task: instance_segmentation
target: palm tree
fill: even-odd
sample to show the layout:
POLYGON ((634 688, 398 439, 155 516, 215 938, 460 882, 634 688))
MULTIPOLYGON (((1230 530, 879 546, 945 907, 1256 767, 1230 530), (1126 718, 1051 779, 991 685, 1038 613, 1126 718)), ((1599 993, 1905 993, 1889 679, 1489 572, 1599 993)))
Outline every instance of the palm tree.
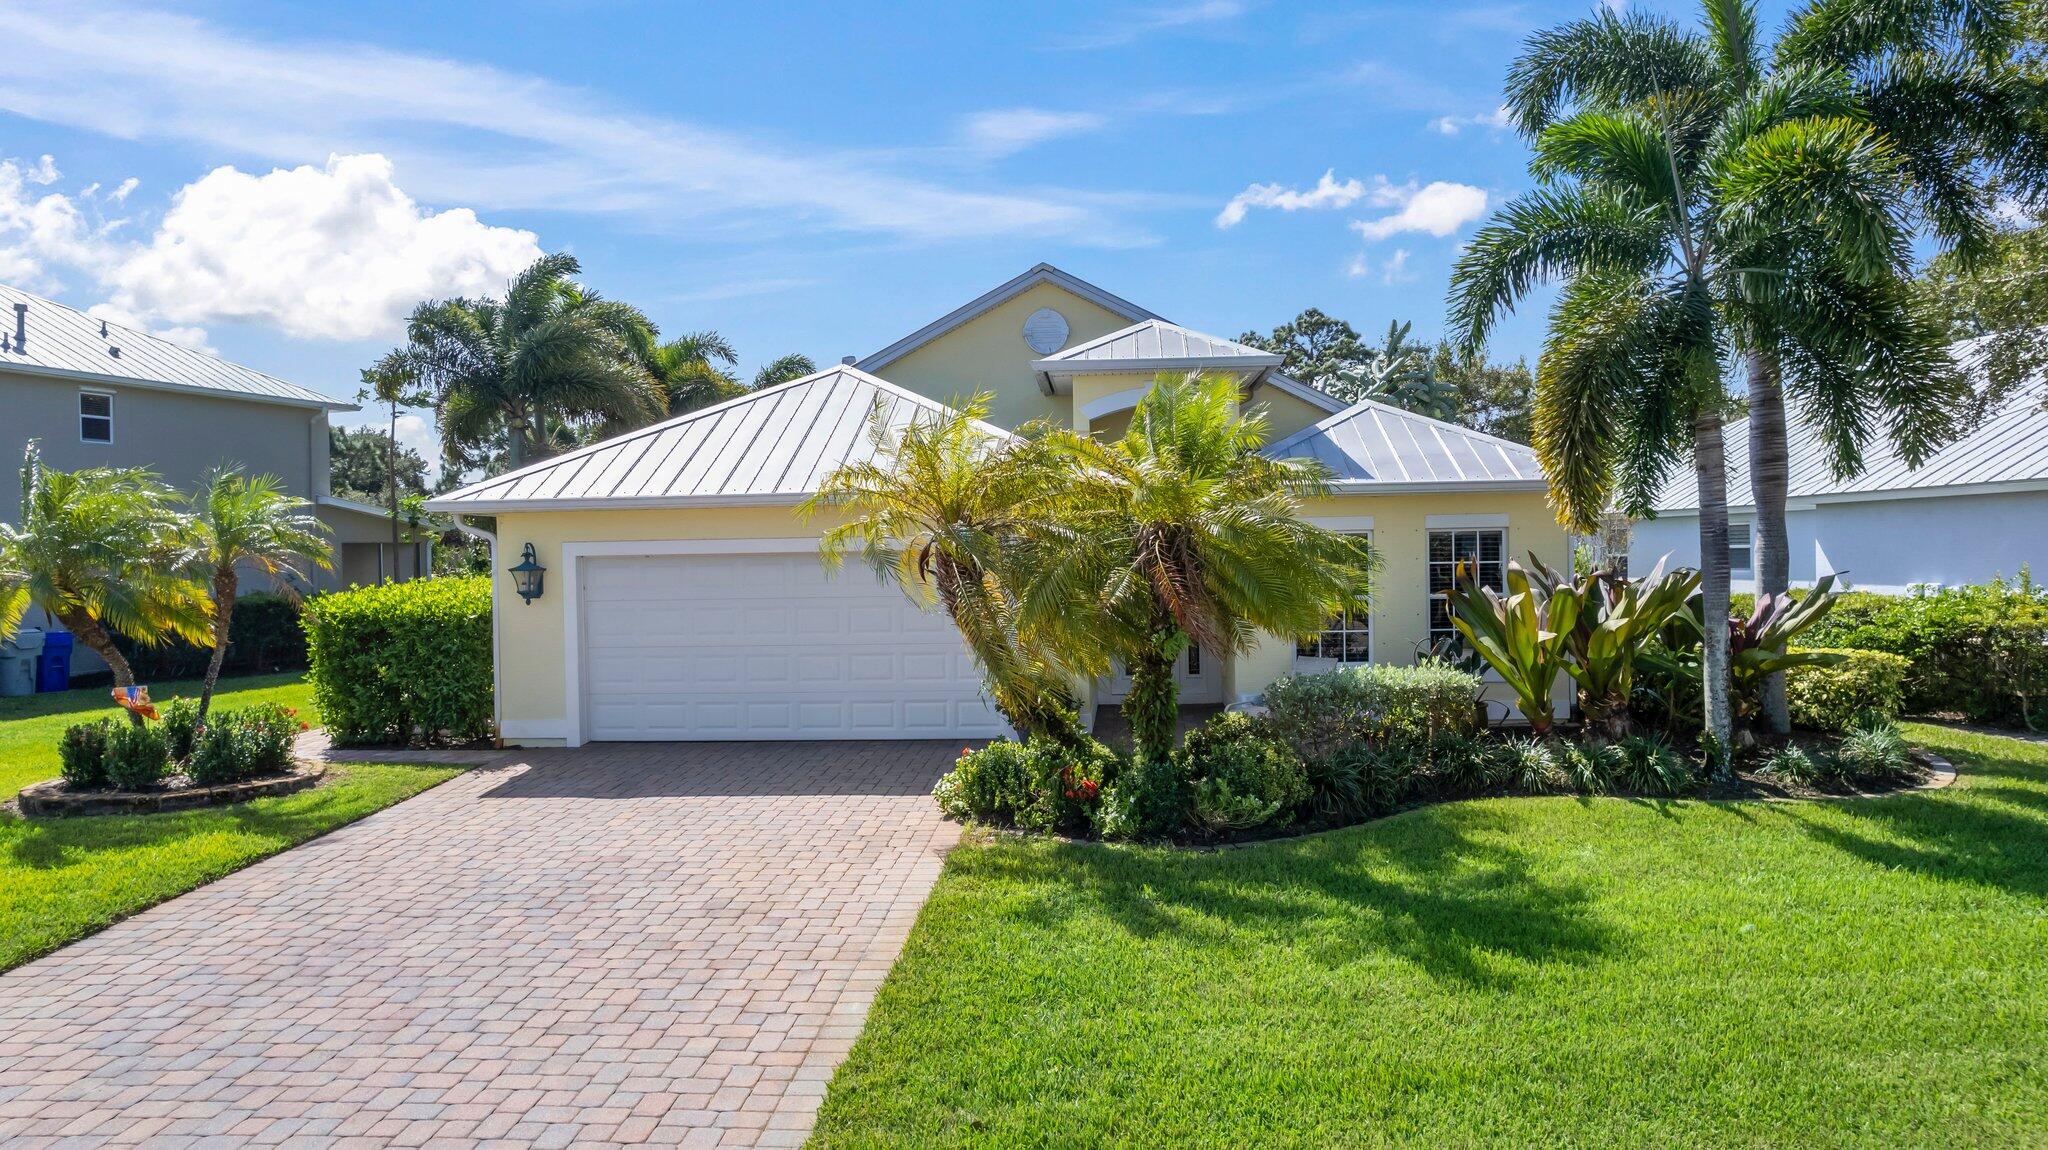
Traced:
POLYGON ((669 416, 681 415, 744 394, 747 388, 731 376, 730 369, 737 364, 737 354, 731 343, 715 331, 700 331, 648 347, 643 364, 664 393, 666 410, 669 416))
POLYGON ((849 517, 823 534, 820 553, 828 568, 836 570, 855 549, 880 576, 894 581, 921 606, 937 605, 955 625, 980 668, 995 707, 1020 735, 1041 735, 1072 744, 1082 740, 1066 670, 1045 652, 1019 641, 1014 596, 1008 581, 1021 538, 1041 527, 1030 519, 1044 505, 1048 492, 1017 466, 1004 433, 984 422, 991 396, 981 392, 959 407, 891 429, 879 408, 874 414, 875 460, 847 464, 830 473, 798 512, 807 518, 828 511, 849 517))
POLYGON ((422 383, 434 392, 445 453, 452 461, 505 433, 510 467, 551 452, 550 423, 608 423, 624 426, 639 426, 663 415, 666 397, 636 352, 651 341, 652 327, 639 309, 595 295, 570 280, 581 268, 572 255, 544 255, 512 280, 503 300, 460 298, 422 303, 409 318, 407 351, 422 383))
POLYGON ((1129 670, 1130 686, 1124 705, 1141 769, 1163 772, 1173 748, 1179 702, 1174 665, 1190 641, 1218 654, 1244 654, 1263 632, 1295 636, 1319 629, 1336 609, 1362 608, 1370 554, 1362 540, 1312 525, 1300 516, 1301 502, 1328 490, 1321 467, 1308 461, 1268 458, 1257 451, 1267 437, 1264 415, 1240 415, 1235 381, 1192 374, 1184 378, 1162 374, 1136 409, 1125 436, 1110 443, 1066 430, 1050 432, 1031 450, 1044 487, 1057 491, 1059 528, 1031 538, 1021 622, 1024 632, 1095 672, 1113 656, 1129 670))
POLYGON ((800 353, 791 353, 777 358, 758 370, 753 380, 753 388, 757 390, 787 382, 813 374, 818 370, 814 361, 809 357, 800 353))
MULTIPOLYGON (((1877 130, 1857 116, 1846 76, 1812 69, 1787 69, 1734 94, 1722 80, 1752 56, 1738 27, 1742 4, 1708 4, 1713 37, 1692 35, 1655 16, 1604 14, 1537 37, 1510 79, 1508 104, 1534 139, 1532 170, 1547 186, 1508 205, 1477 235, 1453 273, 1451 320, 1469 349, 1481 346, 1493 323, 1543 277, 1566 280, 1538 372, 1534 440, 1565 523, 1589 533, 1613 501, 1631 515, 1644 515, 1670 461, 1691 453, 1699 495, 1704 608, 1708 619, 1728 616, 1727 496, 1722 424, 1730 403, 1722 382, 1722 360, 1768 339, 1796 350, 1802 370, 1838 383, 1825 428, 1842 448, 1859 447, 1871 433, 1867 403, 1882 404, 1888 428, 1911 459, 1922 455, 1945 434, 1947 411, 1927 398, 1948 385, 1947 375, 1904 370, 1934 366, 1924 325, 1911 316, 1901 281, 1907 243, 1897 201, 1898 161, 1877 130)), ((1726 631, 1710 627, 1703 655, 1704 713, 1723 769, 1733 744, 1726 631)))
POLYGON ((400 548, 400 498, 397 459, 396 419, 400 408, 425 406, 431 398, 420 390, 412 358, 402 351, 385 353, 375 364, 359 373, 364 388, 358 394, 358 401, 372 399, 387 405, 390 424, 386 444, 386 473, 393 567, 391 577, 395 582, 397 558, 400 548))
POLYGON ((117 687, 134 686, 132 668, 113 640, 116 631, 147 647, 173 635, 198 644, 209 640, 209 607, 204 588, 185 574, 193 557, 191 521, 174 509, 175 493, 146 470, 127 468, 90 468, 68 473, 43 466, 37 441, 28 442, 21 470, 20 524, 0 524, 0 570, 11 573, 0 586, 0 633, 13 632, 31 601, 41 605, 83 644, 106 661, 117 687))
POLYGON ((209 578, 213 605, 211 628, 212 652, 204 678, 198 712, 198 724, 203 727, 230 639, 242 565, 266 577, 280 593, 295 600, 304 577, 300 562, 331 568, 328 528, 310 512, 310 503, 286 492, 275 475, 247 477, 236 467, 222 467, 209 472, 189 499, 197 548, 193 566, 209 578))

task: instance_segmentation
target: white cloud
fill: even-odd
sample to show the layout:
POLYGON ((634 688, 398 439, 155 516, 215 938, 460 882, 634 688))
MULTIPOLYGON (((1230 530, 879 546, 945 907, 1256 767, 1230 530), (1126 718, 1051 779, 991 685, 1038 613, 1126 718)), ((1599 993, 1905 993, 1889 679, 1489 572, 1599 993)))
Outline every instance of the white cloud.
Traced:
POLYGON ((1272 208, 1287 212, 1302 210, 1338 209, 1348 207, 1363 198, 1384 206, 1403 202, 1399 189, 1383 176, 1374 176, 1370 183, 1353 178, 1339 182, 1334 177, 1334 168, 1325 172, 1312 187, 1304 191, 1277 183, 1254 183, 1232 198, 1215 218, 1216 227, 1227 229, 1241 223, 1251 208, 1272 208))
POLYGON ((397 186, 385 156, 332 156, 324 167, 305 166, 258 175, 221 167, 179 191, 153 233, 141 240, 119 238, 126 221, 94 222, 76 199, 54 192, 32 199, 22 194, 23 171, 15 161, 0 161, 0 268, 13 280, 49 285, 53 266, 84 272, 108 295, 92 312, 197 348, 206 348, 205 323, 257 323, 297 338, 358 339, 395 337, 406 311, 422 298, 494 292, 541 252, 532 232, 484 224, 468 209, 428 212, 397 186))
POLYGON ((1158 33, 1235 20, 1246 12, 1246 5, 1238 0, 1196 0, 1196 2, 1125 13, 1097 32, 1068 38, 1054 43, 1055 47, 1084 50, 1114 47, 1133 43, 1158 33))
POLYGON ((1383 263, 1381 271, 1382 282, 1389 285, 1412 281, 1417 278, 1415 274, 1407 270, 1407 263, 1410 253, 1405 249, 1398 249, 1383 263))
POLYGON ((962 121, 961 136, 970 148, 990 158, 1004 157, 1056 138, 1098 130, 1106 124, 1106 117, 1096 113, 1052 111, 1028 107, 985 111, 968 116, 962 121))
POLYGON ((634 213, 668 227, 709 219, 777 230, 804 227, 891 234, 923 241, 999 235, 1059 236, 1090 243, 1130 234, 1094 202, 1055 190, 1020 192, 966 190, 891 170, 901 158, 762 140, 678 119, 641 113, 546 79, 458 60, 354 44, 264 41, 228 33, 195 17, 121 7, 106 0, 15 0, 8 5, 8 62, 0 72, 0 110, 127 139, 175 139, 288 165, 332 153, 380 152, 394 160, 413 194, 431 202, 472 204, 480 209, 634 213))
MULTIPOLYGON (((396 421, 396 439, 400 446, 410 448, 430 463, 440 458, 441 445, 438 436, 432 424, 423 415, 407 412, 399 415, 396 421)), ((391 425, 387 422, 387 431, 391 425)))
POLYGON ((1352 221, 1350 226, 1367 240, 1377 241, 1405 232, 1421 232, 1440 237, 1447 236, 1483 215, 1489 202, 1486 192, 1480 188, 1452 182, 1436 181, 1417 189, 1409 186, 1399 211, 1376 219, 1352 221))
POLYGON ((1354 255, 1347 266, 1346 271, 1347 276, 1351 278, 1362 278, 1370 274, 1370 265, 1363 253, 1359 253, 1354 255))
POLYGON ((29 182, 45 186, 55 183, 62 175, 55 166, 54 157, 48 153, 40 157, 37 165, 22 172, 23 178, 29 182))
POLYGON ((1501 105, 1494 112, 1469 116, 1442 116, 1430 122, 1430 128, 1438 133, 1449 136, 1456 136, 1466 127, 1476 127, 1498 132, 1512 127, 1514 122, 1512 113, 1506 105, 1501 105))

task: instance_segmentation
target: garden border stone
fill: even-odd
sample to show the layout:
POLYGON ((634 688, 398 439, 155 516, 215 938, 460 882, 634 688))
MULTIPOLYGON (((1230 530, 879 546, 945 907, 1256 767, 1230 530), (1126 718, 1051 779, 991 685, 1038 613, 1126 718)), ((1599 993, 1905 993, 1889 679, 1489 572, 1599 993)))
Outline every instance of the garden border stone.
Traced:
POLYGON ((48 818, 165 812, 229 805, 257 798, 290 794, 316 786, 326 774, 328 764, 296 760, 288 773, 214 786, 187 786, 136 792, 105 790, 73 791, 61 777, 22 787, 17 799, 18 810, 25 818, 48 818))

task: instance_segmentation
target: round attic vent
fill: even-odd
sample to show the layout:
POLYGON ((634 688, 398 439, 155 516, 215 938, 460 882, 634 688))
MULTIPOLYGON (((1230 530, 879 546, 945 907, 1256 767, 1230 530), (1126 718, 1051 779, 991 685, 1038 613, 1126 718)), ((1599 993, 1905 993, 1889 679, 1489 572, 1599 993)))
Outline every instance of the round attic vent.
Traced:
POLYGON ((1023 339, 1032 350, 1042 355, 1053 353, 1062 348, 1067 341, 1070 329, 1067 321, 1062 314, 1052 308, 1040 308, 1027 317, 1022 328, 1023 339))

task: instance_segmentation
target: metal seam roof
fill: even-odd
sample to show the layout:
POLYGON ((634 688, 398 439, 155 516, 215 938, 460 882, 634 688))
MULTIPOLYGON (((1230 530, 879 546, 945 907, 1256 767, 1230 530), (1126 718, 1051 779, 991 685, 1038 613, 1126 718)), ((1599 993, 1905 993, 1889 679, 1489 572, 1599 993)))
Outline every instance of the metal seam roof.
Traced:
POLYGON ((0 285, 0 329, 11 342, 15 328, 15 304, 26 304, 26 350, 0 352, 0 370, 109 384, 217 393, 264 402, 351 410, 355 407, 299 385, 184 347, 133 328, 106 321, 106 336, 100 335, 103 321, 69 307, 7 285, 0 285))
POLYGON ((1272 457, 1313 459, 1328 468, 1339 491, 1410 485, 1521 484, 1542 485, 1541 469, 1529 447, 1366 399, 1264 449, 1272 457))
POLYGON ((1022 273, 885 347, 857 361, 854 365, 864 371, 876 371, 1005 302, 1042 283, 1051 283, 1111 312, 1133 321, 1160 318, 1153 313, 1047 263, 1040 262, 1022 273))
POLYGON ((1156 318, 1145 320, 1035 361, 1033 365, 1036 370, 1058 370, 1108 362, 1160 361, 1240 361, 1246 366, 1278 366, 1283 360, 1279 355, 1195 331, 1156 318))

